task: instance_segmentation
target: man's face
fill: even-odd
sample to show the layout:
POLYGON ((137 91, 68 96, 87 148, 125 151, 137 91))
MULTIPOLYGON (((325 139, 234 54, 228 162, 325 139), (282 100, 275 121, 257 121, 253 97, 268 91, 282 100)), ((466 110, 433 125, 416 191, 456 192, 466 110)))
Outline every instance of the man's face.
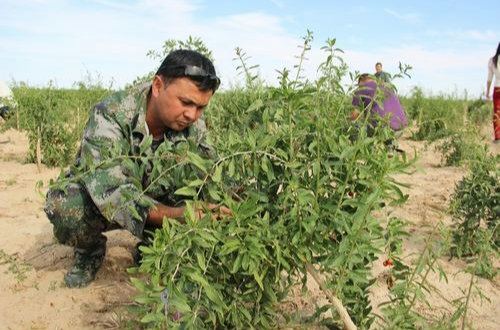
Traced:
POLYGON ((152 110, 155 114, 155 118, 160 121, 160 125, 176 131, 180 131, 192 125, 202 114, 213 94, 212 90, 206 91, 200 91, 195 83, 190 79, 185 77, 177 78, 171 81, 166 88, 162 78, 156 75, 153 81, 151 94, 152 110))
POLYGON ((376 72, 379 73, 382 71, 382 65, 380 64, 378 64, 374 67, 376 68, 376 72))

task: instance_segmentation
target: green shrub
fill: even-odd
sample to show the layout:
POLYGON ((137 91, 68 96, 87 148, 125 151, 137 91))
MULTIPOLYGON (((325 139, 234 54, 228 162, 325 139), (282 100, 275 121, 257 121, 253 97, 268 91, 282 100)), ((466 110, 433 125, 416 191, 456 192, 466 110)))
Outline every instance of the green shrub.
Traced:
POLYGON ((412 135, 412 139, 417 140, 424 140, 433 141, 450 135, 463 127, 465 115, 465 102, 454 96, 447 96, 443 95, 431 97, 425 97, 421 89, 415 88, 412 92, 412 97, 403 102, 408 106, 407 110, 409 117, 415 120, 416 130, 412 135))
POLYGON ((134 282, 141 294, 136 300, 141 304, 140 317, 149 327, 174 329, 231 328, 273 328, 277 326, 279 305, 286 297, 291 286, 305 284, 307 268, 313 265, 324 277, 326 288, 343 301, 356 325, 361 329, 368 329, 374 320, 368 296, 369 290, 374 281, 371 275, 371 264, 380 253, 385 241, 383 227, 373 213, 386 205, 403 203, 406 199, 389 175, 403 170, 408 166, 402 157, 389 158, 383 141, 394 135, 391 130, 379 128, 371 138, 367 136, 366 123, 361 123, 357 139, 351 142, 345 133, 347 124, 344 91, 328 84, 329 93, 324 92, 321 81, 315 84, 292 79, 285 69, 281 74, 281 85, 276 88, 266 88, 220 93, 206 114, 211 130, 210 138, 219 154, 217 159, 197 158, 188 146, 173 150, 175 163, 168 164, 158 155, 151 159, 158 183, 167 182, 173 171, 183 184, 175 191, 179 198, 200 199, 228 206, 234 214, 220 221, 211 221, 209 212, 201 221, 195 221, 192 209, 188 205, 185 224, 172 220, 155 232, 153 246, 143 249, 144 258, 134 282), (176 167, 169 172, 154 169, 176 167))
POLYGON ((492 103, 482 99, 478 99, 473 101, 469 101, 467 108, 467 117, 470 123, 477 127, 481 127, 483 125, 487 122, 491 121, 492 117, 492 103))
POLYGON ((452 197, 450 206, 454 224, 452 255, 460 257, 463 256, 471 256, 477 254, 481 245, 485 243, 484 238, 489 237, 487 243, 498 249, 500 245, 500 169, 498 165, 498 158, 489 157, 485 160, 473 163, 472 164, 470 173, 457 183, 452 197))
POLYGON ((442 162, 444 166, 460 166, 472 161, 480 161, 486 158, 488 153, 487 145, 481 142, 478 132, 474 131, 470 128, 469 129, 465 129, 453 134, 447 138, 440 144, 436 146, 436 150, 442 151, 442 162))
POLYGON ((48 166, 66 166, 74 159, 74 155, 90 110, 93 105, 111 92, 109 90, 99 87, 88 87, 81 83, 78 89, 56 89, 50 85, 46 88, 33 88, 22 83, 12 89, 19 107, 17 116, 11 116, 5 125, 5 129, 11 127, 27 131, 29 142, 28 162, 37 162, 37 145, 39 145, 39 161, 48 166))

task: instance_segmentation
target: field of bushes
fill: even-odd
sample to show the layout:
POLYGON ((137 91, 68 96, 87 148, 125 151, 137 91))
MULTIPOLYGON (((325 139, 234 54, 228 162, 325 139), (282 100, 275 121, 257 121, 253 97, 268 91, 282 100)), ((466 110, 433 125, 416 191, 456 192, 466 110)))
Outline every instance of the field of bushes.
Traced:
MULTIPOLYGON (((416 86, 409 94, 399 96, 411 123, 405 132, 411 140, 431 142, 442 156, 442 166, 461 166, 469 172, 456 186, 448 210, 454 225, 435 224, 434 235, 440 239, 429 239, 417 260, 411 263, 406 260, 403 242, 408 236, 408 222, 382 211, 405 203, 408 197, 395 177, 401 173, 412 173, 417 156, 411 150, 393 155, 384 143, 397 135, 382 126, 368 135, 368 120, 362 116, 353 122, 350 117, 352 95, 357 74, 349 73, 333 40, 328 40, 323 48, 325 60, 317 70, 322 74, 315 82, 305 79, 302 67, 311 46, 312 36, 306 36, 295 67, 280 72, 279 86, 266 86, 259 78, 256 67, 241 49, 237 49, 238 67, 245 80, 243 86, 217 91, 204 115, 209 132, 209 141, 217 151, 215 158, 203 158, 191 144, 159 147, 153 156, 126 153, 113 156, 135 159, 126 163, 132 171, 143 171, 146 163, 152 166, 152 183, 175 193, 176 198, 187 203, 186 224, 170 219, 156 232, 153 244, 142 249, 144 256, 141 266, 129 269, 131 279, 138 292, 130 317, 135 327, 162 329, 274 329, 280 327, 308 328, 312 325, 332 329, 470 329, 467 319, 471 298, 482 294, 475 285, 478 277, 494 280, 498 275, 498 254, 500 247, 500 169, 497 158, 488 151, 489 140, 480 134, 483 126, 491 120, 491 103, 450 95, 429 96, 416 86), (434 289, 427 276, 433 272, 446 274, 440 266, 440 258, 462 258, 468 265, 462 270, 470 275, 470 285, 463 290, 463 297, 450 302, 450 313, 428 317, 415 306, 426 303, 426 295, 434 289), (308 275, 315 280, 329 303, 318 307, 315 313, 297 321, 282 307, 293 288, 300 287, 305 290, 308 275), (388 271, 388 297, 375 314, 369 295, 374 279, 371 272, 372 264, 382 256, 388 271), (202 220, 195 221, 192 205, 200 199, 229 207, 233 215, 213 222, 209 211, 202 220), (169 152, 177 157, 162 157, 169 152)), ((29 138, 29 162, 64 168, 71 165, 91 106, 114 91, 100 83, 80 83, 70 90, 52 87, 36 88, 19 83, 12 87, 19 108, 0 128, 26 131, 29 138)), ((394 84, 411 74, 406 66, 395 78, 394 84)), ((98 168, 114 160, 110 159, 94 166, 98 168)), ((124 205, 135 201, 131 195, 124 205)))

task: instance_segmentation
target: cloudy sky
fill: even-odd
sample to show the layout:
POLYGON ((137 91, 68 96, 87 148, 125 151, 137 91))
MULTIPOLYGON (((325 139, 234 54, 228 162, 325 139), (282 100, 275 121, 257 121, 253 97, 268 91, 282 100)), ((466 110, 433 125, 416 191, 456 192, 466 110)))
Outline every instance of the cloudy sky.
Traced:
POLYGON ((113 81, 116 89, 132 81, 136 77, 155 69, 159 63, 145 56, 148 50, 160 50, 166 39, 186 40, 189 35, 200 37, 213 52, 217 69, 226 87, 242 79, 237 75, 234 49, 241 46, 251 58, 250 64, 260 64, 260 73, 270 85, 277 82, 276 69, 287 67, 293 69, 302 39, 308 29, 314 33, 313 48, 308 57, 307 75, 313 78, 317 67, 325 57, 320 49, 328 38, 336 38, 338 47, 344 50, 343 57, 352 71, 373 72, 375 62, 382 62, 386 71, 395 73, 399 62, 413 65, 412 78, 395 82, 402 93, 408 93, 413 86, 419 86, 429 93, 462 93, 466 89, 470 96, 478 96, 484 91, 487 73, 487 60, 493 55, 500 40, 500 2, 496 0, 459 0, 379 1, 359 0, 353 3, 343 0, 318 1, 254 0, 73 0, 0 0, 0 78, 10 84, 22 81, 34 86, 45 86, 52 80, 58 87, 70 87, 76 81, 82 80, 88 72, 106 82, 113 81))

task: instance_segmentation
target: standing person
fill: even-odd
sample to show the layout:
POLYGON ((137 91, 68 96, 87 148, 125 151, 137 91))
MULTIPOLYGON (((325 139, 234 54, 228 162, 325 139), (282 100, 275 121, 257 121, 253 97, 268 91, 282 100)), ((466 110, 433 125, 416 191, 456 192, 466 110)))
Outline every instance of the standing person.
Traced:
POLYGON ((486 89, 486 98, 490 100, 490 89, 493 77, 495 77, 493 92, 493 118, 494 138, 494 142, 500 141, 500 68, 499 64, 500 46, 499 42, 495 55, 489 59, 488 64, 488 75, 486 89))
POLYGON ((3 119, 7 119, 16 106, 16 103, 14 99, 14 96, 11 90, 8 86, 7 84, 0 80, 0 115, 3 119))
POLYGON ((385 83, 389 83, 391 82, 391 78, 390 74, 384 71, 383 71, 381 62, 377 62, 375 66, 376 71, 375 76, 378 79, 385 83))
MULTIPOLYGON (((67 287, 83 287, 92 282, 105 256, 106 238, 101 232, 122 227, 142 240, 145 228, 157 228, 162 226, 164 217, 182 220, 185 207, 183 203, 175 205, 171 197, 173 193, 162 186, 157 186, 148 176, 148 172, 134 173, 119 160, 113 160, 109 150, 118 149, 132 161, 139 158, 141 143, 149 136, 153 137, 151 147, 145 151, 150 155, 164 143, 175 145, 194 140, 200 153, 206 153, 210 148, 204 143, 205 127, 200 117, 220 83, 211 61, 200 53, 189 50, 178 50, 172 52, 165 58, 151 82, 143 83, 113 94, 95 106, 85 128, 75 167, 81 169, 77 174, 73 168, 58 182, 71 180, 59 189, 56 184, 47 194, 45 212, 53 225, 54 235, 60 243, 74 246, 75 262, 63 279, 67 287), (123 208, 123 201, 125 196, 134 196, 132 208, 123 208), (110 161, 104 166, 98 166, 105 160, 110 161)), ((217 210, 213 204, 203 203, 195 210, 198 217, 203 217, 203 210, 214 209, 216 217, 231 213, 224 206, 217 210)))

